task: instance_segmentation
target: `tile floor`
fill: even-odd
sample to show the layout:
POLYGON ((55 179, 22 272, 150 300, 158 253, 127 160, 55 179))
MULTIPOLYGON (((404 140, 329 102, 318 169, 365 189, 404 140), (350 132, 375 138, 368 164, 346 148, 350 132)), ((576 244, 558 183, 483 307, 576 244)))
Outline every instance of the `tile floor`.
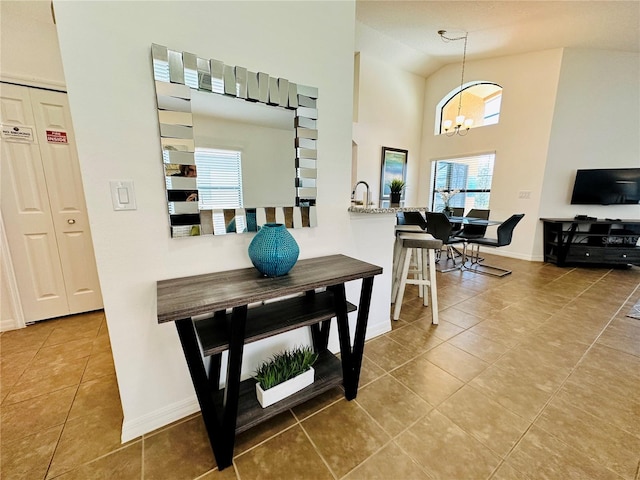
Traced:
POLYGON ((624 316, 640 298, 640 270, 570 269, 496 257, 492 261, 513 269, 513 275, 500 279, 463 272, 438 273, 441 325, 432 327, 428 308, 423 308, 413 289, 408 291, 400 318, 391 332, 367 342, 359 395, 352 403, 333 390, 237 437, 234 466, 217 472, 199 413, 123 445, 119 444, 122 415, 104 316, 99 312, 48 321, 0 336, 2 366, 1 401, 1 476, 7 479, 282 479, 558 479, 640 479, 640 321, 624 316))

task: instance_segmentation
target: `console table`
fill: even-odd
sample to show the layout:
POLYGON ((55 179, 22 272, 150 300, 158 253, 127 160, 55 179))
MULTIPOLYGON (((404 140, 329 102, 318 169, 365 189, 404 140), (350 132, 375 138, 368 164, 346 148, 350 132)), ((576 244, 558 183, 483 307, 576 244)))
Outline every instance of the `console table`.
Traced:
POLYGON ((559 266, 572 265, 617 265, 640 264, 640 247, 636 245, 640 234, 640 220, 620 219, 608 219, 540 218, 544 223, 544 261, 554 263, 559 266))
POLYGON ((274 278, 261 277, 257 270, 250 268, 158 281, 157 286, 158 323, 175 322, 210 441, 219 469, 223 469, 232 463, 235 435, 260 423, 335 386, 343 385, 347 400, 355 399, 357 393, 374 276, 382 273, 382 268, 342 255, 300 260, 287 275, 274 278), (263 409, 255 398, 255 379, 240 381, 244 344, 246 344, 303 326, 310 326, 313 346, 319 357, 315 365, 316 377, 312 385, 275 404, 263 409), (362 279, 362 284, 353 345, 350 339, 348 313, 357 308, 346 300, 345 282, 362 279), (332 317, 337 319, 340 350, 340 360, 328 350, 329 329, 332 317), (225 388, 219 389, 221 359, 225 349, 228 353, 225 388), (214 314, 202 319, 191 318, 206 313, 214 314), (210 356, 209 369, 205 365, 203 356, 210 356), (281 299, 265 304, 260 302, 272 299, 281 299))

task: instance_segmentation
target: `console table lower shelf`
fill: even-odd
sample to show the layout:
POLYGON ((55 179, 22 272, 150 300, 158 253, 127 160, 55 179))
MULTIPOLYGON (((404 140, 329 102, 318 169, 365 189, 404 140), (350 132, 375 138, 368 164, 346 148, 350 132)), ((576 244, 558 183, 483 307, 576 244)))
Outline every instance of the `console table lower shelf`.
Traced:
POLYGON ((336 386, 343 386, 347 401, 355 398, 357 393, 374 276, 382 273, 382 268, 342 255, 300 260, 286 276, 274 278, 262 277, 252 268, 161 281, 157 282, 158 323, 175 322, 209 438, 219 469, 223 469, 232 464, 235 435, 336 386), (314 350, 320 355, 315 365, 316 377, 312 385, 266 408, 262 408, 255 396, 255 379, 240 380, 244 345, 265 338, 301 327, 310 327, 314 350), (345 282, 362 279, 358 309, 346 300, 345 282), (327 349, 332 317, 336 319, 340 346, 340 360, 327 349), (223 351, 229 351, 224 389, 219 389, 223 351), (348 312, 358 311, 353 345, 351 339, 348 312), (275 301, 251 308, 247 305, 273 300, 275 301), (206 313, 214 315, 201 319, 191 318, 206 313), (203 356, 209 356, 209 364, 206 368, 203 356))

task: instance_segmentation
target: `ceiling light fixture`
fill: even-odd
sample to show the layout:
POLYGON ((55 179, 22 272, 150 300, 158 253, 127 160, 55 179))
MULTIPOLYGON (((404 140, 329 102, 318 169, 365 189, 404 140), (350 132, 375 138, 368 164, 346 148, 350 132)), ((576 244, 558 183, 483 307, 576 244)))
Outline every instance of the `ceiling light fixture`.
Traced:
POLYGON ((462 100, 462 91, 464 83, 464 77, 466 58, 468 31, 463 36, 455 37, 450 37, 446 36, 447 30, 439 30, 438 33, 444 42, 464 40, 464 44, 462 64, 462 69, 460 86, 460 90, 458 94, 459 98, 458 108, 454 126, 452 120, 443 120, 442 125, 444 132, 447 136, 452 136, 456 134, 462 136, 466 135, 473 124, 473 118, 465 119, 464 115, 461 114, 462 100), (453 130, 451 130, 453 125, 453 130))

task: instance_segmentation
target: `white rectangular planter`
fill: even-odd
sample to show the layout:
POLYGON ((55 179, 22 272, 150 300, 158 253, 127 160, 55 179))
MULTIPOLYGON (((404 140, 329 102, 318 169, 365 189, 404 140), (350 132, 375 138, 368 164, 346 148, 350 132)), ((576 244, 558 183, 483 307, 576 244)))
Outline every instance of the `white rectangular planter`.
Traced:
POLYGON ((293 378, 275 386, 265 391, 261 388, 260 384, 256 382, 256 393, 258 400, 263 408, 265 408, 285 398, 310 385, 314 382, 314 370, 311 366, 310 369, 303 373, 293 378))

